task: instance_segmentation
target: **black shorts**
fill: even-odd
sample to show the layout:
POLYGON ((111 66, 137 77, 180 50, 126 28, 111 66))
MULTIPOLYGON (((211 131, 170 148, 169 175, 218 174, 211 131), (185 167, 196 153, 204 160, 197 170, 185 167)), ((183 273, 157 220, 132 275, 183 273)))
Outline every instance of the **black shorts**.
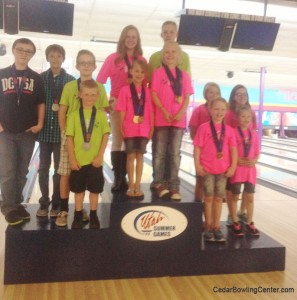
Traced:
POLYGON ((148 139, 143 137, 135 137, 131 138, 126 138, 125 141, 126 153, 128 154, 137 152, 138 153, 142 153, 142 154, 146 153, 146 146, 148 142, 148 139))
POLYGON ((87 190, 92 193, 103 193, 104 183, 103 169, 101 165, 101 167, 97 168, 91 165, 86 165, 82 167, 79 171, 71 170, 70 179, 70 188, 71 192, 77 193, 81 193, 87 190))
POLYGON ((245 183, 236 183, 230 184, 230 189, 232 193, 232 194, 236 195, 240 194, 241 189, 241 185, 244 184, 244 188, 243 192, 250 193, 255 193, 255 185, 251 183, 247 182, 243 182, 245 183))

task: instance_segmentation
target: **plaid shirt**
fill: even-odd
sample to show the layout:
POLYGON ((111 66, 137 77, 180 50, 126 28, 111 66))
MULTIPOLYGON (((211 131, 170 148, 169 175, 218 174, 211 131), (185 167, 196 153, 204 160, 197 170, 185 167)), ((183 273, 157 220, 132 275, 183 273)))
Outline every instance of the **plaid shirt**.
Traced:
POLYGON ((53 111, 52 108, 53 102, 55 98, 60 100, 63 88, 66 83, 75 79, 72 75, 67 74, 65 70, 62 68, 60 74, 54 78, 51 69, 50 69, 42 73, 41 74, 44 86, 45 96, 45 107, 46 105, 45 113, 44 126, 39 135, 38 140, 42 142, 55 143, 60 143, 60 132, 58 120, 58 111, 53 111))

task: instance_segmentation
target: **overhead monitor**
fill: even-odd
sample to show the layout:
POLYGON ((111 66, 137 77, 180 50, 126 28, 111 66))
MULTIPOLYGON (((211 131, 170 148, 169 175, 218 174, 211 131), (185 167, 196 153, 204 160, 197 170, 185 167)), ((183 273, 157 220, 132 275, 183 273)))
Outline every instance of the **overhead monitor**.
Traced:
POLYGON ((68 3, 50 1, 38 0, 23 0, 19 2, 19 31, 25 31, 40 32, 53 34, 68 35, 73 35, 73 26, 74 4, 68 3))
POLYGON ((281 125, 281 112, 265 111, 264 111, 262 115, 262 123, 264 127, 276 127, 281 125))
POLYGON ((224 27, 225 19, 216 17, 200 16, 192 15, 181 15, 177 40, 179 44, 200 46, 217 47, 220 45, 221 37, 224 27))
POLYGON ((238 20, 236 29, 231 48, 244 49, 255 50, 272 51, 280 25, 279 23, 273 23, 252 21, 248 21, 238 20))

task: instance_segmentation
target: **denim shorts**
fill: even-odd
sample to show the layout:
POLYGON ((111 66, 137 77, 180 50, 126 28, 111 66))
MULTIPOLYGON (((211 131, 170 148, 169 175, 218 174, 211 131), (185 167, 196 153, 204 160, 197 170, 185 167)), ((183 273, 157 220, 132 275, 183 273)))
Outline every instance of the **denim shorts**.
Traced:
POLYGON ((146 153, 146 148, 148 141, 148 139, 143 137, 133 137, 131 138, 125 138, 125 144, 126 152, 127 154, 134 153, 139 153, 143 154, 146 153))
POLYGON ((97 168, 92 165, 85 165, 80 169, 76 171, 71 170, 70 177, 70 188, 71 192, 77 193, 81 193, 87 190, 92 193, 98 193, 98 194, 103 192, 104 184, 103 170, 102 166, 98 168, 97 168))
POLYGON ((225 190, 227 181, 227 177, 225 177, 225 174, 208 174, 203 177, 203 183, 204 193, 206 197, 209 196, 215 196, 223 198, 225 195, 225 190))
POLYGON ((232 194, 236 195, 240 194, 241 189, 241 185, 244 184, 244 188, 243 192, 250 193, 255 193, 255 185, 249 182, 245 182, 243 183, 234 183, 230 185, 230 189, 232 193, 232 194))

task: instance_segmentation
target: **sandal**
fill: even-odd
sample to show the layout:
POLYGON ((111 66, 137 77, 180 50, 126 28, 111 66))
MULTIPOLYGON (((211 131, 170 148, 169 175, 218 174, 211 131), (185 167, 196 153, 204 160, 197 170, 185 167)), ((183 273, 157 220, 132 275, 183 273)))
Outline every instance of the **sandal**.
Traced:
POLYGON ((135 190, 129 189, 128 189, 126 193, 126 196, 131 197, 135 197, 135 190))

